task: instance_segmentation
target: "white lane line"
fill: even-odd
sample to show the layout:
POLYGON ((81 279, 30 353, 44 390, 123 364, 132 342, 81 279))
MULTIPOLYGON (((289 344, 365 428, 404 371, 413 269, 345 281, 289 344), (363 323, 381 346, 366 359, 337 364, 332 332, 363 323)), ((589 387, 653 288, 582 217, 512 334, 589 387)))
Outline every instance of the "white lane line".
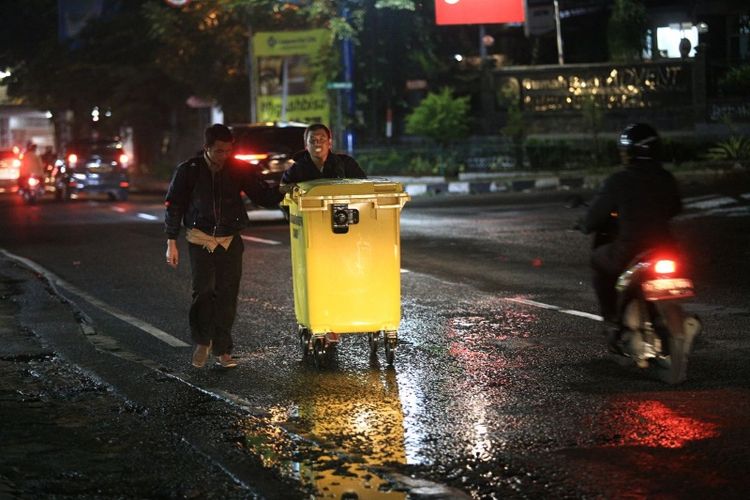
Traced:
POLYGON ((701 209, 707 209, 716 208, 737 203, 737 201, 735 198, 727 197, 718 197, 705 200, 692 202, 685 205, 686 208, 701 209))
POLYGON ((549 310, 554 310, 562 313, 585 318, 597 321, 602 321, 603 319, 601 316, 581 311, 566 309, 553 305, 522 298, 507 298, 503 300, 549 310))
POLYGON ((150 214, 144 213, 139 213, 136 215, 140 218, 147 220, 157 220, 160 218, 158 217, 150 214))
POLYGON ((53 273, 31 260, 11 253, 4 249, 0 249, 4 255, 23 264, 42 275, 54 285, 61 287, 69 292, 79 296, 94 306, 107 313, 117 318, 174 347, 189 347, 189 345, 181 340, 141 320, 119 310, 92 296, 59 278, 53 273))
POLYGON ((244 235, 242 235, 241 238, 248 241, 266 244, 273 245, 279 245, 282 243, 281 242, 273 240, 271 240, 255 237, 244 235))

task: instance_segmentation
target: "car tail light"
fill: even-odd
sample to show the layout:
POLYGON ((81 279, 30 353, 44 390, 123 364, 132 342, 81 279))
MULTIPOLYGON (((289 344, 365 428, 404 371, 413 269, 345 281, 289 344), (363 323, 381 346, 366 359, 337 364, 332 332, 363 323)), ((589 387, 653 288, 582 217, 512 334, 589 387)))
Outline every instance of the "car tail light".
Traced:
POLYGON ((129 186, 129 182, 127 181, 122 181, 119 183, 119 187, 122 188, 128 188, 129 186))
POLYGON ((78 159, 77 155, 75 154, 70 154, 68 157, 68 162, 70 165, 74 165, 77 163, 78 159))
POLYGON ((664 259, 660 259, 655 262, 654 267, 654 271, 658 274, 671 274, 675 273, 676 269, 676 263, 674 260, 664 259))
POLYGON ((128 155, 123 153, 119 157, 119 162, 124 166, 128 165, 129 159, 128 155))
POLYGON ((28 183, 29 187, 34 187, 38 185, 40 183, 39 179, 38 179, 34 177, 29 177, 28 179, 28 183))
POLYGON ((234 158, 239 160, 248 162, 253 164, 257 164, 258 162, 267 158, 269 156, 266 154, 235 154, 234 158))

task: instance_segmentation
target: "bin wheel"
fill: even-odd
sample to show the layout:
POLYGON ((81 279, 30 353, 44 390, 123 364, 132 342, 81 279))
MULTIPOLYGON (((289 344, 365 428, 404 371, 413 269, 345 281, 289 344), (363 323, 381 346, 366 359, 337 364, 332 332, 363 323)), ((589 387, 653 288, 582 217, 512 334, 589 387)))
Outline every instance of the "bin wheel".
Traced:
POLYGON ((311 350, 310 343, 310 334, 309 330, 301 325, 298 325, 298 331, 299 341, 302 352, 303 358, 308 356, 311 350))
POLYGON ((386 361, 387 365, 392 366, 394 362, 396 346, 397 346, 397 339, 394 337, 388 338, 384 341, 385 347, 386 361))
POLYGON ((379 332, 374 333, 368 333, 368 338, 369 354, 371 358, 377 358, 377 353, 379 340, 379 332))
POLYGON ((326 353, 325 342, 324 338, 314 338, 312 349, 313 353, 313 360, 316 368, 320 369, 325 366, 326 357, 326 353))

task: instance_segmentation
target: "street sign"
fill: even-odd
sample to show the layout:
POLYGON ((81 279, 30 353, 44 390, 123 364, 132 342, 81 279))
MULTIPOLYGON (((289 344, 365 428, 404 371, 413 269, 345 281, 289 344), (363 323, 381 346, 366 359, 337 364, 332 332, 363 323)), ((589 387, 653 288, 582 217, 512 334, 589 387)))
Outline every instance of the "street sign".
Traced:
POLYGON ((330 90, 349 90, 353 88, 353 86, 352 82, 329 82, 326 87, 330 90))

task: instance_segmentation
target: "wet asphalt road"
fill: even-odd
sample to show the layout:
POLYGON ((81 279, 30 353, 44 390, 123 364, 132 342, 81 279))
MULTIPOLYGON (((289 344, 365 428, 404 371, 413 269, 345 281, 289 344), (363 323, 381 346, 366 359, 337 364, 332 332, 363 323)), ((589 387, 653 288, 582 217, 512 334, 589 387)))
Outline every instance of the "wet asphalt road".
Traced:
MULTIPOLYGON (((244 277, 234 341, 241 366, 233 371, 189 368, 190 346, 173 346, 153 336, 155 330, 188 344, 189 269, 185 261, 176 272, 165 267, 160 204, 157 198, 136 197, 129 203, 85 202, 19 207, 10 199, 1 199, 2 222, 0 247, 41 267, 84 322, 83 334, 73 320, 39 322, 51 309, 38 310, 45 288, 23 294, 21 319, 56 352, 123 398, 118 404, 144 410, 154 436, 162 427, 181 439, 159 445, 185 455, 182 442, 203 458, 212 481, 224 475, 223 495, 297 497, 312 493, 339 497, 349 490, 362 498, 418 496, 449 497, 573 497, 658 496, 680 498, 699 496, 744 497, 748 486, 750 386, 746 265, 750 244, 748 207, 693 208, 677 222, 678 235, 693 254, 690 263, 699 294, 688 308, 702 316, 707 328, 691 360, 690 380, 680 387, 667 387, 646 374, 620 367, 605 355, 597 335, 596 308, 588 282, 586 237, 567 230, 578 214, 562 208, 562 198, 455 200, 447 204, 419 200, 406 207, 402 219, 402 319, 394 368, 369 360, 364 336, 346 335, 329 367, 320 371, 300 361, 293 307, 288 227, 277 223, 258 224, 246 232, 246 245, 244 277)), ((205 490, 171 490, 176 498, 205 490)), ((124 488, 121 494, 139 496, 124 488)))

